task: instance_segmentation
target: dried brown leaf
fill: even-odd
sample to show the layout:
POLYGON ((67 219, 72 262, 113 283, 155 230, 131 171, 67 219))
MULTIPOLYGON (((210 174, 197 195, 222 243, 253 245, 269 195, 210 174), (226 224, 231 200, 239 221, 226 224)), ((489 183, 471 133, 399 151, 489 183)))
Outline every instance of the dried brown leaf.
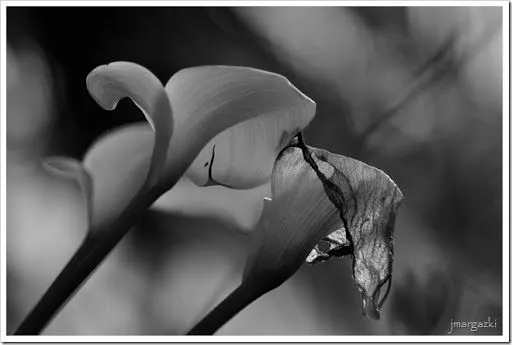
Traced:
POLYGON ((327 252, 321 251, 317 245, 307 258, 307 262, 315 262, 324 261, 333 256, 341 256, 351 253, 353 258, 353 277, 362 294, 363 304, 363 314, 378 319, 380 310, 389 292, 392 275, 394 224, 398 207, 403 198, 402 194, 390 177, 380 170, 357 160, 334 154, 324 150, 308 147, 300 142, 305 158, 318 175, 330 200, 339 210, 342 223, 342 228, 335 230, 322 240, 330 244, 327 252), (317 159, 334 167, 334 173, 329 177, 324 175, 317 167, 315 162, 317 159), (381 291, 387 282, 388 287, 381 299, 381 291))
POLYGON ((244 274, 243 282, 264 293, 277 287, 289 278, 304 262, 313 263, 324 261, 333 256, 353 255, 353 277, 362 295, 363 305, 363 314, 376 319, 389 291, 391 280, 393 256, 393 230, 396 214, 402 195, 395 183, 382 171, 357 160, 306 146, 300 136, 290 143, 289 147, 281 152, 275 164, 272 176, 272 200, 267 200, 252 241, 252 246, 244 274), (388 289, 381 298, 381 291, 386 282, 388 289))

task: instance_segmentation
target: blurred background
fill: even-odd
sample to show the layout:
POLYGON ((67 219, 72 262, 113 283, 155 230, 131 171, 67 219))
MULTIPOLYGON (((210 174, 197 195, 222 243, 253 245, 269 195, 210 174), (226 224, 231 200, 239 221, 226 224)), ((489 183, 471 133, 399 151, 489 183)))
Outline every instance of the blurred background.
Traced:
MULTIPOLYGON (((164 83, 181 68, 207 64, 251 66, 282 74, 317 103, 317 116, 304 133, 308 144, 361 160, 387 172, 406 195, 396 223, 393 285, 379 322, 362 318, 360 295, 352 279, 349 258, 333 259, 321 265, 305 266, 284 285, 258 300, 220 329, 219 335, 342 335, 447 334, 451 321, 484 321, 497 319, 497 328, 480 329, 478 334, 502 334, 502 8, 454 7, 358 7, 130 8, 16 8, 7 9, 7 333, 11 333, 51 283, 86 234, 86 213, 78 189, 43 172, 40 165, 44 156, 65 155, 80 159, 97 136, 122 124, 145 120, 135 105, 125 99, 113 113, 102 110, 86 92, 85 77, 96 66, 118 60, 133 61, 150 69, 164 83)), ((207 217, 192 217, 152 209, 47 328, 45 335, 150 335, 183 334, 239 283, 250 235, 225 226, 221 221, 207 217)), ((475 334, 467 330, 456 330, 456 334, 475 334)))

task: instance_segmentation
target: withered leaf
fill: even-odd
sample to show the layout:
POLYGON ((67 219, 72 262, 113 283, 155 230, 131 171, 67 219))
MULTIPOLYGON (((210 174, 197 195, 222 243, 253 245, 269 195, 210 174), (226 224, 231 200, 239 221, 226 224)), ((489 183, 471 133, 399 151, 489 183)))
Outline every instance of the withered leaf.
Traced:
POLYGON ((267 200, 252 240, 252 247, 244 273, 243 283, 255 287, 263 294, 285 282, 305 262, 312 263, 324 261, 333 256, 353 255, 353 277, 362 295, 363 305, 363 314, 376 319, 389 291, 391 279, 393 256, 393 230, 395 217, 402 195, 395 183, 382 171, 354 159, 306 146, 299 134, 279 156, 275 163, 271 182, 272 200, 267 200), (389 287, 383 297, 379 299, 386 281, 389 287))
POLYGON ((363 314, 376 319, 380 317, 379 312, 389 292, 392 274, 394 223, 398 207, 403 197, 399 189, 389 176, 380 170, 359 161, 323 150, 305 146, 303 142, 299 139, 299 145, 303 151, 306 160, 316 172, 323 184, 326 194, 339 211, 341 220, 341 228, 335 230, 321 240, 329 243, 328 251, 321 250, 317 244, 305 261, 311 263, 324 261, 333 256, 353 255, 353 277, 362 295, 363 303, 363 314), (326 176, 316 165, 316 159, 327 163, 334 167, 334 171, 331 176, 326 176), (380 300, 381 291, 387 282, 388 287, 380 300))

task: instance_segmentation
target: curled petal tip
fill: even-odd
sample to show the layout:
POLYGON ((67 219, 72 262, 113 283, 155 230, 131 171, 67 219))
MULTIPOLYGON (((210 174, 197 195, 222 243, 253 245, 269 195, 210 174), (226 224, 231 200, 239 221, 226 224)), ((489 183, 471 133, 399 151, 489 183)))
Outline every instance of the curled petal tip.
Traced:
POLYGON ((86 78, 86 85, 90 95, 103 109, 108 110, 113 110, 117 105, 119 98, 109 98, 103 97, 103 93, 104 94, 108 92, 104 90, 105 86, 99 79, 103 74, 108 65, 102 65, 97 67, 88 74, 86 78))
POLYGON ((113 62, 108 64, 98 66, 90 72, 86 78, 86 85, 90 94, 99 105, 106 110, 114 110, 121 98, 130 97, 132 93, 136 93, 136 79, 143 74, 151 73, 143 67, 137 64, 129 62, 113 62))
POLYGON ((174 121, 170 101, 162 84, 156 76, 143 66, 129 62, 113 62, 106 65, 99 66, 89 73, 86 80, 88 91, 97 103, 106 110, 113 110, 122 98, 128 97, 140 108, 155 133, 151 165, 147 178, 150 185, 155 184, 160 176, 166 162, 166 157, 172 134, 174 121))
POLYGON ((158 122, 164 121, 163 116, 167 117, 166 122, 170 121, 172 126, 172 118, 171 107, 162 84, 156 76, 150 71, 144 67, 138 64, 130 62, 119 61, 99 66, 90 72, 86 79, 87 89, 95 101, 102 107, 107 110, 114 110, 121 98, 128 97, 134 101, 137 106, 141 109, 155 131, 158 122))

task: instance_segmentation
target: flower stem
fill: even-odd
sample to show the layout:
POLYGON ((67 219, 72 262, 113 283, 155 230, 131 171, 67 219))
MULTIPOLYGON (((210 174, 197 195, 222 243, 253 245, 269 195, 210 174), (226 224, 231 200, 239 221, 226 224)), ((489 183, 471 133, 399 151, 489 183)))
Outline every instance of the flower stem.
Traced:
POLYGON ((242 284, 238 287, 219 304, 198 323, 186 334, 189 335, 212 335, 237 314, 268 291, 266 290, 259 290, 249 287, 249 284, 242 284))
POLYGON ((32 310, 19 326, 13 335, 36 335, 40 333, 80 287, 126 234, 143 213, 161 194, 160 190, 153 189, 145 193, 140 193, 123 212, 109 229, 95 229, 89 233, 77 251, 32 310))

